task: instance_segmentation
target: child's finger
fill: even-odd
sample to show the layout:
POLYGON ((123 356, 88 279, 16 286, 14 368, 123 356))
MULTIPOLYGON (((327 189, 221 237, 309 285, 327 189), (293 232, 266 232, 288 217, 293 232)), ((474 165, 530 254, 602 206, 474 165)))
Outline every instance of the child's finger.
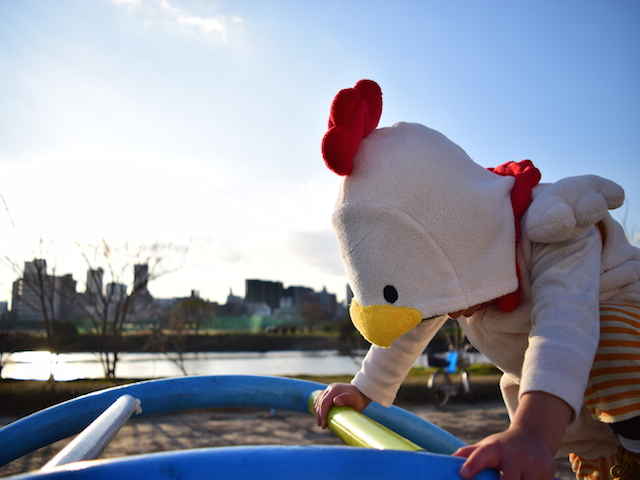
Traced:
POLYGON ((317 417, 317 413, 319 406, 319 402, 326 390, 327 389, 324 390, 318 394, 314 400, 313 408, 316 415, 317 417))
POLYGON ((319 394, 315 400, 314 405, 314 411, 316 419, 317 426, 321 426, 321 408, 322 402, 327 393, 328 389, 325 389, 319 394))
POLYGON ((322 428, 326 428, 327 424, 326 420, 330 409, 333 403, 333 395, 327 394, 322 398, 319 409, 320 425, 322 428))
MULTIPOLYGON (((468 479, 471 478, 485 468, 501 468, 502 459, 499 448, 496 445, 480 446, 474 451, 470 455, 460 470, 460 475, 464 478, 468 479)), ((507 477, 503 477, 503 480, 507 480, 507 477)), ((520 480, 517 476, 515 480, 520 480)))
POLYGON ((463 457, 469 457, 478 447, 475 445, 470 445, 468 446, 462 447, 455 451, 452 455, 452 456, 463 457))
POLYGON ((356 399, 355 395, 348 393, 343 393, 334 397, 333 404, 337 406, 350 406, 355 408, 356 404, 356 399))

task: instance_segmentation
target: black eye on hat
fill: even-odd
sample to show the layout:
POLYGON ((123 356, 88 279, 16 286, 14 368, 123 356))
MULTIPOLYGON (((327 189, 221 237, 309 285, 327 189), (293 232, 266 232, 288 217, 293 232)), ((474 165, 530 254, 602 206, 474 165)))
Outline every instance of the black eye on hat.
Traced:
POLYGON ((383 290, 383 293, 384 299, 388 302, 392 304, 396 302, 398 298, 398 293, 395 287, 391 285, 386 285, 383 290))

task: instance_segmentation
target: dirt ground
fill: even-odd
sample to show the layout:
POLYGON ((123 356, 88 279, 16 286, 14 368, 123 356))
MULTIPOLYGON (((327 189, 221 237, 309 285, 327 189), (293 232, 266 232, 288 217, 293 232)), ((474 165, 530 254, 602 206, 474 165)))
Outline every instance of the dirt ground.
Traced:
MULTIPOLYGON (((132 418, 121 430, 102 454, 103 458, 171 450, 221 446, 274 444, 285 445, 340 444, 341 442, 329 432, 316 426, 313 416, 283 411, 206 410, 169 415, 132 418)), ((431 406, 401 405, 405 408, 441 427, 469 443, 477 441, 489 434, 502 430, 508 423, 507 413, 501 402, 492 401, 470 404, 452 404, 441 409, 431 406)), ((0 468, 0 477, 38 469, 71 439, 67 439, 52 444, 0 468)), ((560 461, 556 478, 563 480, 574 479, 566 461, 560 461)), ((0 417, 0 426, 9 423, 15 418, 0 417)))

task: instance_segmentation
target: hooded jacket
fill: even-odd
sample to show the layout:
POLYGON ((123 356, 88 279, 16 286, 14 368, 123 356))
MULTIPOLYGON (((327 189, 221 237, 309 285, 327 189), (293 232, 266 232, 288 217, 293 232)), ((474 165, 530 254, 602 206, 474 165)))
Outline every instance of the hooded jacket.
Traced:
POLYGON ((539 185, 534 191, 534 201, 521 223, 521 240, 516 248, 509 193, 514 179, 495 175, 474 163, 462 149, 438 132, 418 124, 402 123, 373 131, 360 145, 351 174, 344 180, 334 214, 334 224, 361 324, 356 326, 376 345, 372 346, 352 383, 370 398, 385 405, 391 404, 401 383, 412 365, 447 318, 442 315, 486 302, 516 290, 518 283, 514 265, 516 258, 521 274, 522 304, 508 314, 490 306, 459 322, 470 341, 505 373, 501 386, 510 414, 515 412, 519 397, 528 391, 543 391, 559 397, 573 408, 574 420, 567 431, 561 453, 573 452, 591 458, 614 453, 617 443, 607 426, 592 419, 581 403, 599 338, 598 304, 603 301, 640 302, 640 251, 628 243, 622 229, 606 211, 622 203, 623 191, 613 183, 593 176, 574 177, 549 185, 539 185), (394 324, 394 311, 413 312, 414 323, 401 319, 402 328, 388 330, 388 324, 394 324), (367 310, 381 311, 378 319, 367 310))

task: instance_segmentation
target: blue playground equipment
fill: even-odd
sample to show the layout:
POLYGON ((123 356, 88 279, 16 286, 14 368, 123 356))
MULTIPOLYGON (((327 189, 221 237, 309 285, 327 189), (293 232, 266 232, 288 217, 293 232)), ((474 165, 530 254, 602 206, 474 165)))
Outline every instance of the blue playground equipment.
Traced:
MULTIPOLYGON (((221 479, 254 480, 258 479, 355 480, 418 478, 433 480, 458 480, 463 459, 449 455, 465 443, 444 430, 398 407, 385 408, 374 402, 361 414, 346 407, 334 407, 329 416, 329 428, 350 446, 286 446, 208 448, 141 455, 114 459, 94 460, 131 415, 136 412, 142 415, 175 412, 188 409, 222 407, 253 407, 309 412, 314 393, 327 387, 321 383, 275 377, 224 375, 174 378, 141 382, 88 394, 35 413, 0 429, 0 466, 44 446, 75 434, 80 434, 39 471, 8 477, 13 480, 94 479, 133 479, 158 480, 221 479)), ((496 480, 500 477, 496 471, 486 470, 475 476, 475 480, 496 480)))

